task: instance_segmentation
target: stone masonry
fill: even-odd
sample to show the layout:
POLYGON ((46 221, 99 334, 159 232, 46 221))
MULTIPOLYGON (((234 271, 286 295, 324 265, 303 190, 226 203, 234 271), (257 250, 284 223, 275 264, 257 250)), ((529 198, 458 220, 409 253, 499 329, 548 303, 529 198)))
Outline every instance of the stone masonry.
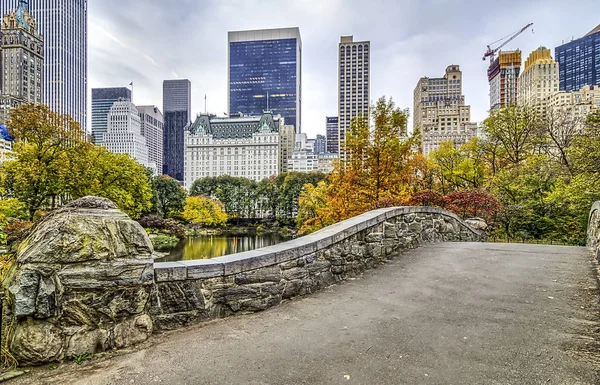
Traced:
POLYGON ((121 348, 147 340, 153 330, 152 321, 148 314, 150 292, 153 284, 153 249, 147 235, 141 226, 116 208, 113 202, 104 198, 86 197, 75 201, 45 217, 19 247, 15 263, 3 279, 3 285, 7 296, 4 302, 3 335, 11 352, 21 365, 51 362, 86 353, 94 353, 115 348, 121 348))
POLYGON ((453 214, 440 209, 423 207, 402 207, 376 210, 334 225, 312 234, 292 241, 258 250, 206 260, 160 263, 155 264, 155 285, 152 291, 150 313, 157 331, 175 329, 191 323, 241 313, 260 311, 277 305, 283 300, 311 293, 360 274, 399 255, 402 251, 415 248, 423 244, 447 241, 480 241, 484 238, 483 234, 471 228, 453 214))

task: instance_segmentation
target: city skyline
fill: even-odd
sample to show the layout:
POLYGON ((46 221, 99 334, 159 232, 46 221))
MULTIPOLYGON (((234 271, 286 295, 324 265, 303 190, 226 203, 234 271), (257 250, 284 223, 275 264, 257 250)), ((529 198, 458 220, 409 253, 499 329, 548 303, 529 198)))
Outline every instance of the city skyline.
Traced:
POLYGON ((259 17, 265 8, 274 3, 264 2, 259 8, 253 0, 235 5, 230 2, 176 2, 182 6, 172 7, 170 2, 150 0, 142 10, 129 0, 119 2, 109 0, 90 4, 90 87, 120 86, 135 82, 135 103, 161 105, 161 84, 163 79, 188 78, 192 81, 194 98, 192 108, 193 115, 204 111, 204 95, 207 94, 207 110, 220 115, 227 110, 227 35, 229 31, 298 26, 303 35, 303 131, 312 137, 324 131, 324 117, 337 115, 337 46, 341 35, 353 35, 360 39, 371 40, 372 68, 371 102, 383 95, 392 96, 400 108, 412 108, 412 91, 419 77, 442 72, 447 63, 457 63, 464 72, 464 93, 472 106, 473 122, 485 120, 489 107, 488 62, 480 61, 487 45, 530 22, 534 23, 534 33, 527 31, 504 48, 518 49, 527 54, 542 45, 552 49, 565 42, 582 37, 598 24, 597 17, 588 10, 595 5, 595 1, 582 1, 569 7, 575 17, 565 20, 562 16, 563 3, 556 1, 536 1, 526 4, 514 1, 494 4, 474 4, 467 8, 458 2, 411 4, 375 4, 366 8, 355 2, 350 8, 344 1, 310 2, 272 7, 270 18, 259 17), (234 11, 246 17, 232 18, 230 12, 234 11), (199 26, 195 25, 198 19, 207 20, 199 26), (427 30, 419 27, 427 19, 427 30))

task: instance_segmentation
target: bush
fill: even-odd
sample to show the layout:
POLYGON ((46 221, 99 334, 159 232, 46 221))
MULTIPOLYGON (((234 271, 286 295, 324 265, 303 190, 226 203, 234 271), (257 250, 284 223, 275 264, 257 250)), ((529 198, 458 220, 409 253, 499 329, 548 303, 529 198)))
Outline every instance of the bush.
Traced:
POLYGON ((173 219, 165 219, 159 216, 151 215, 152 216, 147 216, 140 219, 139 222, 142 227, 147 228, 159 230, 164 233, 172 235, 180 239, 186 238, 186 233, 185 228, 182 224, 173 219))
POLYGON ((6 241, 11 250, 15 250, 22 241, 30 234, 34 227, 35 223, 31 221, 21 220, 14 220, 8 223, 8 224, 3 230, 7 235, 6 241))
POLYGON ((154 249, 160 251, 169 250, 176 246, 179 241, 177 237, 165 234, 160 234, 150 239, 153 245, 154 249))

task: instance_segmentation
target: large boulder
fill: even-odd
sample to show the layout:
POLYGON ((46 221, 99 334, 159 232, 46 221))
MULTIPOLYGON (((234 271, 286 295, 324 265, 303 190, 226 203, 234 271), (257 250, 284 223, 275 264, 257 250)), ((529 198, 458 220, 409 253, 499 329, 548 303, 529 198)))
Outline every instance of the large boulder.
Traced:
POLYGON ((62 359, 73 354, 92 353, 142 342, 152 334, 152 324, 148 316, 150 292, 153 282, 153 248, 143 228, 121 211, 108 198, 86 197, 72 202, 48 215, 37 224, 33 231, 19 246, 15 263, 2 282, 9 295, 4 304, 6 315, 3 322, 12 333, 7 337, 12 354, 23 364, 41 364, 62 359))

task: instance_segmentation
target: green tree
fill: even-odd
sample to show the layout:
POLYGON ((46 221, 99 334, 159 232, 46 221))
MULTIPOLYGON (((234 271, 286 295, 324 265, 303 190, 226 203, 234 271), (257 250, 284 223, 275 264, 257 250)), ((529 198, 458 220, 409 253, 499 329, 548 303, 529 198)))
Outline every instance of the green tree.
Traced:
POLYGON ((494 110, 484 122, 484 132, 490 141, 498 144, 502 149, 496 154, 504 160, 512 164, 519 164, 535 151, 542 141, 542 134, 539 117, 535 109, 517 106, 511 106, 494 110))
POLYGON ((160 175, 152 178, 153 198, 153 208, 155 213, 164 217, 179 217, 184 208, 186 197, 186 192, 181 186, 178 181, 166 175, 160 175))
POLYGON ((299 234, 307 234, 335 223, 335 218, 331 214, 330 209, 328 204, 327 193, 328 186, 325 181, 321 181, 315 186, 311 184, 306 184, 299 197, 297 220, 297 225, 299 228, 299 234))
POLYGON ((228 216, 223 210, 223 206, 221 203, 207 197, 193 196, 186 199, 183 216, 188 222, 194 225, 213 227, 223 226, 227 222, 228 216))

